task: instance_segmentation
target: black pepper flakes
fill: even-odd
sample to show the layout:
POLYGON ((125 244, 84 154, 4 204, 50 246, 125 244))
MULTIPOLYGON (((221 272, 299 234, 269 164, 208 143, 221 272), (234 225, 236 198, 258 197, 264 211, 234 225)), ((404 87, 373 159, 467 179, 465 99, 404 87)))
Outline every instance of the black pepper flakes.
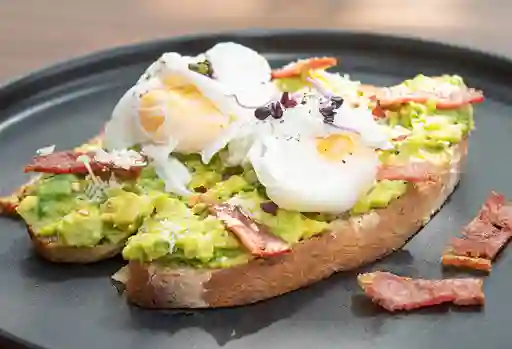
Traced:
POLYGON ((323 107, 319 110, 321 114, 324 118, 324 122, 327 123, 332 123, 334 122, 335 112, 333 107, 331 106, 326 106, 328 107, 323 107))
POLYGON ((254 112, 255 117, 259 120, 264 120, 268 118, 272 113, 271 109, 267 106, 263 106, 256 108, 254 112))
POLYGON ((338 109, 339 108, 343 105, 344 99, 340 96, 332 96, 330 100, 331 100, 331 104, 334 108, 338 109))
POLYGON ((319 110, 320 112, 324 117, 329 116, 333 116, 335 113, 334 108, 331 106, 326 106, 328 107, 323 107, 319 110))

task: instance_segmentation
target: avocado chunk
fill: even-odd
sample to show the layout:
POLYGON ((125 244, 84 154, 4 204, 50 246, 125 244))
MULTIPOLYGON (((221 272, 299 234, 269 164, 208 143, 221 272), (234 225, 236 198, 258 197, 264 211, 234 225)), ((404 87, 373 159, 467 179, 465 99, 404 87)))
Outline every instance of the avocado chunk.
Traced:
POLYGON ((254 185, 250 184, 243 176, 239 175, 233 175, 226 180, 218 183, 209 190, 204 194, 210 198, 214 199, 218 201, 223 201, 227 200, 236 194, 244 191, 248 191, 254 189, 254 185))
POLYGON ((103 225, 98 208, 91 206, 88 209, 83 208, 72 212, 63 217, 61 221, 56 224, 55 228, 59 241, 67 245, 82 247, 92 247, 98 244, 102 240, 103 236, 102 231, 103 225))
POLYGON ((146 233, 139 233, 129 238, 127 244, 122 252, 123 258, 127 260, 148 261, 152 261, 167 255, 171 250, 171 241, 163 235, 146 233))
POLYGON ((44 199, 48 199, 59 198, 65 196, 71 195, 73 191, 73 183, 78 182, 78 178, 74 175, 57 175, 47 178, 43 179, 36 188, 35 191, 37 196, 44 199))
POLYGON ((142 219, 150 215, 154 209, 153 201, 149 196, 143 195, 138 195, 132 192, 126 192, 122 191, 117 195, 109 198, 106 202, 101 205, 101 218, 104 222, 111 223, 113 226, 125 231, 135 231, 140 224, 142 219))
POLYGON ((251 215, 258 222, 269 227, 270 232, 290 243, 295 243, 325 231, 329 227, 329 223, 324 221, 312 219, 299 212, 286 210, 279 208, 276 210, 275 215, 264 212, 260 205, 270 200, 257 190, 240 193, 229 201, 243 208, 243 210, 251 215))
POLYGON ((38 208, 39 200, 37 196, 27 196, 22 200, 16 208, 17 212, 28 225, 34 225, 38 221, 39 217, 38 212, 38 208))
POLYGON ((129 239, 127 244, 123 251, 123 258, 130 260, 152 261, 165 257, 172 260, 187 261, 193 263, 201 263, 206 265, 214 259, 219 260, 219 250, 239 250, 240 246, 238 240, 225 230, 224 225, 217 218, 209 216, 204 219, 196 215, 181 201, 172 197, 159 197, 155 202, 155 215, 151 218, 146 220, 137 234, 129 239))
POLYGON ((363 214, 375 208, 385 208, 394 200, 398 198, 406 192, 407 188, 407 183, 404 181, 398 181, 384 180, 379 182, 366 194, 355 204, 351 211, 352 214, 363 214))

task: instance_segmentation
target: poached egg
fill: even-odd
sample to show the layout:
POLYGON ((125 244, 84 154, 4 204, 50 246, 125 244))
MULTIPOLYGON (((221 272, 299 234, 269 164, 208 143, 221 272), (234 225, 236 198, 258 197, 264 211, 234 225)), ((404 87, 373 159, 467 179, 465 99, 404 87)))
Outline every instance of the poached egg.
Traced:
POLYGON ((159 175, 166 182, 166 190, 181 195, 191 194, 186 187, 191 178, 186 167, 170 155, 173 151, 185 154, 200 153, 206 163, 227 144, 224 136, 234 125, 252 117, 254 108, 264 101, 268 101, 277 91, 270 82, 270 67, 265 59, 256 52, 241 45, 233 43, 220 43, 197 57, 183 56, 175 52, 165 53, 144 72, 135 85, 125 93, 114 108, 111 119, 105 127, 104 143, 107 150, 125 149, 140 144, 143 153, 151 158, 159 175), (214 71, 213 78, 191 70, 189 66, 203 61, 207 59, 214 71), (245 105, 238 100, 250 91, 249 104, 256 104, 256 106, 245 105), (242 70, 252 72, 247 77, 240 75, 242 70))

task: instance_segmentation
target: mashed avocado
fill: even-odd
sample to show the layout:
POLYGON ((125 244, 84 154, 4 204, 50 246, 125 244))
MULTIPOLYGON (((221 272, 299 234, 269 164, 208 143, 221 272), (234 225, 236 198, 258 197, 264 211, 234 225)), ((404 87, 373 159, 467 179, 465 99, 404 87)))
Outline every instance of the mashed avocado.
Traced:
POLYGON ((101 243, 116 242, 135 232, 142 223, 143 219, 152 214, 154 208, 153 203, 154 195, 138 194, 118 188, 107 190, 107 196, 100 202, 88 200, 84 193, 89 181, 73 175, 56 175, 45 177, 32 187, 17 209, 19 214, 32 229, 36 235, 47 237, 55 237, 59 243, 71 246, 84 247, 92 247, 101 243))
POLYGON ((245 262, 250 258, 249 254, 242 249, 237 239, 226 230, 222 222, 211 216, 204 218, 194 214, 183 202, 176 198, 168 197, 159 197, 155 202, 155 215, 151 218, 146 220, 137 234, 129 238, 128 242, 123 251, 123 257, 129 260, 152 261, 156 260, 166 263, 181 263, 211 267, 226 267, 245 262))
MULTIPOLYGON (((190 265, 198 267, 217 268, 228 267, 249 261, 252 257, 232 234, 226 230, 221 221, 208 214, 205 204, 199 203, 189 207, 185 200, 164 192, 165 186, 152 166, 146 166, 137 179, 124 181, 117 187, 108 189, 105 196, 97 202, 89 201, 84 193, 89 181, 73 175, 46 176, 30 189, 18 208, 18 212, 37 235, 57 238, 60 243, 72 246, 93 246, 108 242, 119 242, 131 235, 123 251, 123 258, 137 261, 190 265)), ((275 212, 264 212, 262 204, 269 201, 262 186, 258 183, 254 171, 249 167, 224 167, 225 151, 220 151, 209 164, 203 164, 199 155, 174 155, 187 166, 192 176, 188 189, 200 193, 210 200, 237 204, 256 221, 269 227, 271 232, 292 244, 328 230, 331 222, 337 217, 321 214, 305 214, 278 208, 275 212)), ((408 132, 407 138, 393 142, 393 149, 380 151, 381 160, 385 163, 414 157, 443 162, 451 160, 452 145, 461 141, 474 127, 472 106, 468 105, 455 110, 437 110, 435 104, 428 102, 423 104, 407 102, 391 113, 390 118, 380 121, 391 130, 400 127, 408 132)), ((384 208, 407 191, 408 184, 403 181, 385 181, 379 182, 361 197, 349 214, 354 215, 363 214, 373 209, 384 208)), ((282 90, 292 92, 304 87, 304 81, 298 78, 280 79, 276 82, 282 90)), ((422 89, 433 83, 432 79, 420 75, 403 83, 412 89, 422 89)), ((464 84, 461 78, 456 76, 444 76, 445 82, 456 85, 464 84)))
MULTIPOLYGON (((380 152, 381 160, 383 163, 397 161, 406 160, 412 157, 437 162, 446 162, 451 160, 451 147, 462 140, 474 129, 473 108, 471 104, 452 110, 437 110, 435 103, 429 102, 423 104, 411 102, 403 104, 399 109, 389 113, 389 117, 382 122, 391 129, 398 127, 404 128, 410 132, 406 139, 394 142, 394 149, 380 152)), ((412 79, 406 81, 402 84, 414 90, 425 89, 437 83, 435 79, 419 75, 412 79)), ((458 76, 450 76, 446 75, 439 78, 444 82, 456 86, 464 86, 464 81, 458 76)))

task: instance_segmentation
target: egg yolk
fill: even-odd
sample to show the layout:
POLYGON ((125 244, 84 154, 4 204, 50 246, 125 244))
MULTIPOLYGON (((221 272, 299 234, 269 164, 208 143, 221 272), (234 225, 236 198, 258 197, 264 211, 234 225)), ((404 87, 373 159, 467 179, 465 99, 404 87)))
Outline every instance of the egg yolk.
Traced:
POLYGON ((201 93, 195 86, 188 84, 180 84, 181 81, 171 80, 166 82, 165 88, 152 90, 143 95, 140 99, 138 112, 140 125, 147 134, 155 141, 165 140, 167 131, 162 126, 166 119, 165 110, 172 110, 172 115, 186 123, 194 122, 193 119, 203 116, 213 115, 221 113, 210 100, 204 97, 201 93))
POLYGON ((326 159, 333 162, 340 161, 348 154, 354 151, 357 145, 356 135, 346 134, 332 134, 325 137, 317 138, 316 144, 317 152, 321 155, 326 159))

